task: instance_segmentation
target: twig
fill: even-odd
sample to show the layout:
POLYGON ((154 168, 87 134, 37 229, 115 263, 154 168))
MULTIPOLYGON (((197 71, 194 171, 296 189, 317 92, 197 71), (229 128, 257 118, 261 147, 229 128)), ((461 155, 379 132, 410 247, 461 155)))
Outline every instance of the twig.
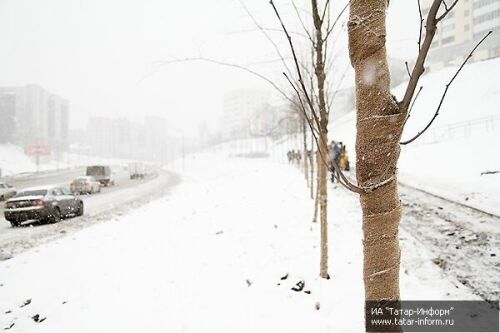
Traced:
POLYGON ((419 13, 420 21, 419 31, 418 48, 420 53, 421 47, 422 37, 423 27, 423 23, 424 21, 421 6, 420 0, 417 0, 419 13))
POLYGON ((419 51, 414 67, 410 76, 410 79, 406 90, 403 99, 400 103, 400 111, 403 112, 407 111, 415 92, 416 87, 421 76, 424 72, 424 65, 432 42, 437 28, 436 16, 440 6, 443 0, 434 0, 430 8, 429 12, 427 16, 426 29, 426 34, 422 45, 419 51))
MULTIPOLYGON (((253 70, 248 68, 241 65, 220 61, 208 58, 200 57, 193 57, 189 58, 185 58, 163 61, 156 62, 157 67, 155 71, 158 67, 173 64, 187 62, 197 62, 195 61, 207 62, 227 67, 230 67, 242 70, 260 78, 268 83, 286 99, 292 101, 290 97, 271 80, 265 76, 253 70)), ((155 72, 152 71, 140 80, 142 81, 155 72)))
POLYGON ((321 23, 323 23, 328 9, 330 2, 330 0, 327 0, 324 7, 323 12, 321 16, 321 23))
POLYGON ((423 89, 423 86, 420 86, 420 87, 410 107, 408 111, 404 122, 403 127, 405 126, 409 118, 410 118, 411 112, 415 103, 418 98, 420 94, 423 89))
POLYGON ((455 0, 449 8, 444 0, 442 0, 442 4, 443 3, 445 8, 445 12, 440 16, 437 18, 437 22, 438 22, 445 18, 449 13, 455 7, 458 2, 458 0, 455 0))
POLYGON ((405 145, 410 143, 414 141, 419 137, 425 132, 427 131, 439 114, 439 112, 445 98, 449 88, 455 79, 468 61, 472 56, 474 52, 480 45, 493 31, 489 31, 476 45, 471 51, 467 57, 462 63, 461 65, 448 83, 446 84, 445 89, 442 95, 438 106, 434 115, 428 124, 424 127, 425 128, 412 138, 408 140, 400 142, 401 145, 405 145))
POLYGON ((420 87, 412 103, 408 112, 408 117, 409 117, 414 105, 418 98, 422 90, 423 90, 423 86, 420 86, 420 87))
POLYGON ((281 60, 283 65, 289 74, 291 75, 291 72, 287 64, 284 59, 283 55, 281 54, 280 50, 275 42, 258 22, 243 2, 242 0, 239 0, 240 4, 251 19, 255 25, 262 33, 265 37, 272 45, 276 52, 278 56, 281 60))
POLYGON ((485 171, 480 173, 481 176, 485 175, 496 174, 500 173, 500 170, 497 170, 493 171, 485 171))
POLYGON ((348 2, 343 8, 333 23, 327 30, 325 34, 324 40, 328 39, 329 36, 332 32, 340 18, 344 13, 346 11, 352 0, 349 0, 348 2))
POLYGON ((293 89, 296 93, 301 107, 300 109, 303 113, 304 117, 308 120, 309 126, 314 135, 315 130, 317 133, 319 126, 319 122, 318 118, 314 119, 316 123, 316 127, 311 123, 309 117, 308 117, 306 109, 303 103, 301 95, 298 89, 293 83, 286 73, 283 73, 283 74, 293 89))
POLYGON ((315 120, 318 124, 320 123, 317 115, 312 104, 312 102, 304 83, 300 67, 293 43, 290 35, 273 1, 274 0, 270 0, 270 4, 271 4, 284 32, 288 41, 293 57, 300 85, 301 85, 302 91, 306 99, 308 105, 315 120))
MULTIPOLYGON (((226 33, 226 35, 231 35, 247 33, 251 33, 255 32, 259 30, 258 28, 250 28, 248 29, 244 29, 231 31, 226 33)), ((305 39, 306 39, 310 38, 307 35, 297 31, 289 31, 290 34, 293 35, 299 36, 305 39)), ((267 32, 280 33, 281 35, 282 31, 281 29, 264 27, 262 28, 267 32)))
MULTIPOLYGON (((296 93, 299 101, 299 105, 301 106, 300 110, 303 112, 303 116, 308 120, 309 123, 311 121, 308 115, 305 107, 300 93, 298 89, 285 72, 283 74, 291 86, 292 88, 296 93)), ((310 124, 311 130, 312 131, 318 131, 317 128, 319 128, 319 123, 316 124, 316 128, 312 123, 310 124)), ((317 122, 317 121, 315 118, 314 120, 317 122)))
POLYGON ((330 100, 329 99, 328 115, 329 115, 332 104, 335 99, 337 95, 340 90, 341 85, 342 85, 347 73, 350 66, 351 65, 347 64, 345 69, 334 92, 330 100))
POLYGON ((408 61, 405 61, 405 65, 407 72, 408 75, 411 80, 411 74, 409 68, 408 61))
POLYGON ((298 8, 294 2, 292 0, 292 5, 295 10, 300 23, 308 38, 313 45, 314 45, 314 41, 313 38, 305 25, 303 21, 298 8))

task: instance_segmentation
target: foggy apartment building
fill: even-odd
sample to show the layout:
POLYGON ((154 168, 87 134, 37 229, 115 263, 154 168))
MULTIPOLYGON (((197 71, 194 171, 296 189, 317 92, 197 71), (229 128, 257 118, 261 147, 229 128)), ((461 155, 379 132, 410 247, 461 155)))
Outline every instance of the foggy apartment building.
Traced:
MULTIPOLYGON (((492 30, 493 32, 477 50, 473 55, 472 62, 484 60, 500 56, 500 0, 460 0, 455 7, 438 26, 437 32, 429 54, 428 63, 431 70, 438 69, 448 65, 458 65, 464 60, 478 41, 486 35, 488 31, 492 30)), ((432 2, 431 0, 426 0, 423 4, 423 14, 425 18, 432 2)))
POLYGON ((145 128, 144 139, 145 142, 144 151, 145 154, 144 159, 151 161, 164 162, 167 160, 168 138, 167 134, 168 132, 167 126, 167 122, 165 118, 156 116, 146 116, 144 119, 144 130, 145 128))
POLYGON ((87 123, 86 134, 87 132, 86 140, 86 144, 89 148, 90 154, 96 156, 107 157, 112 156, 112 132, 111 119, 104 117, 89 117, 87 123))
POLYGON ((277 113, 277 107, 267 103, 256 109, 250 120, 250 135, 255 136, 264 136, 272 134, 278 130, 277 126, 279 121, 277 113))
POLYGON ((131 121, 125 118, 121 118, 113 119, 105 117, 92 117, 88 119, 87 128, 87 136, 85 144, 90 147, 91 153, 97 156, 129 159, 149 161, 164 161, 166 155, 167 143, 167 130, 166 119, 159 117, 145 117, 143 124, 131 121))
POLYGON ((270 97, 270 93, 264 90, 254 89, 241 89, 228 92, 224 95, 224 107, 222 119, 222 127, 223 139, 228 140, 246 138, 250 136, 251 122, 253 116, 256 115, 259 110, 269 103, 270 97))
POLYGON ((125 118, 112 119, 105 117, 89 117, 87 124, 87 134, 86 143, 90 148, 92 154, 96 156, 120 158, 135 158, 140 155, 141 137, 143 130, 125 118))
POLYGON ((0 127, 0 142, 4 143, 9 142, 25 147, 31 144, 49 144, 53 152, 57 154, 68 149, 69 137, 69 105, 68 101, 46 90, 38 85, 26 85, 28 86, 4 87, 0 87, 0 119, 2 119, 0 127))

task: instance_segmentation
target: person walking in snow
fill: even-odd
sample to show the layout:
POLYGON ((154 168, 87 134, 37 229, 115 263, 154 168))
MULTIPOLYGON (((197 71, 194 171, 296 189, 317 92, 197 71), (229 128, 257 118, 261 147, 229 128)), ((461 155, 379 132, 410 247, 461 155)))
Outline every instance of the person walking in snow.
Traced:
POLYGON ((331 170, 331 182, 334 183, 336 177, 340 182, 339 176, 333 165, 334 162, 338 166, 340 162, 341 147, 342 143, 338 143, 332 140, 330 152, 330 157, 332 161, 331 170))
POLYGON ((298 150, 296 154, 296 160, 297 164, 301 165, 300 164, 302 158, 302 155, 300 151, 298 150))
POLYGON ((349 159, 348 156, 345 145, 342 145, 341 148, 339 163, 340 169, 344 171, 350 171, 349 159))

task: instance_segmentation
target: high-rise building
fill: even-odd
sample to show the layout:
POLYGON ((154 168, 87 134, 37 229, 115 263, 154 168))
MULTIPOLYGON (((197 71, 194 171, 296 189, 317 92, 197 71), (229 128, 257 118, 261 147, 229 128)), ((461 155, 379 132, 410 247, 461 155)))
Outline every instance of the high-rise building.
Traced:
POLYGON ((53 151, 58 152, 66 150, 68 146, 69 126, 69 105, 68 101, 46 90, 38 85, 29 85, 20 87, 0 87, 0 117, 2 120, 1 125, 3 134, 0 138, 5 142, 10 142, 25 146, 32 144, 42 143, 51 145, 53 151))
POLYGON ((108 118, 104 117, 90 117, 87 122, 86 136, 85 138, 87 142, 84 143, 90 147, 90 151, 92 155, 109 157, 107 156, 113 156, 114 139, 112 125, 112 120, 108 118))
POLYGON ((0 143, 8 143, 15 142, 16 136, 16 97, 15 93, 11 92, 2 92, 0 89, 0 143))
MULTIPOLYGON (((438 69, 449 64, 454 65, 461 63, 480 39, 484 37, 489 31, 494 31, 476 51, 470 61, 479 61, 500 56, 500 0, 460 0, 449 14, 439 23, 437 32, 434 40, 432 44, 428 59, 428 63, 432 69, 438 69)), ((425 0, 423 3, 423 14, 425 19, 432 3, 432 0, 425 0)))
POLYGON ((134 159, 148 161, 165 162, 168 147, 166 119, 159 117, 149 116, 144 118, 144 123, 137 123, 124 118, 119 118, 113 119, 105 117, 92 117, 88 119, 86 134, 86 142, 81 143, 90 148, 90 153, 97 156, 121 158, 134 159))
POLYGON ((240 90, 236 90, 226 93, 224 97, 224 110, 222 120, 222 130, 224 139, 230 139, 245 138, 250 135, 252 117, 258 113, 265 105, 269 104, 270 97, 270 93, 266 91, 255 89, 242 89, 240 90))
POLYGON ((144 148, 144 152, 148 159, 156 161, 166 161, 167 131, 167 122, 165 118, 154 116, 148 116, 144 118, 144 129, 145 127, 144 137, 145 143, 144 148))

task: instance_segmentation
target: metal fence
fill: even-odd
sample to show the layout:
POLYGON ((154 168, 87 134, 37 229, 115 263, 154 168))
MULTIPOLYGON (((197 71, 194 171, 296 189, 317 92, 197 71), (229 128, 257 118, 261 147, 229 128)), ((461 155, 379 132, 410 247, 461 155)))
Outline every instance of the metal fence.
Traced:
POLYGON ((415 141, 414 145, 425 145, 432 144, 454 139, 468 138, 475 134, 479 133, 492 132, 496 130, 500 130, 500 114, 489 116, 442 126, 436 127, 432 127, 417 140, 415 141))

